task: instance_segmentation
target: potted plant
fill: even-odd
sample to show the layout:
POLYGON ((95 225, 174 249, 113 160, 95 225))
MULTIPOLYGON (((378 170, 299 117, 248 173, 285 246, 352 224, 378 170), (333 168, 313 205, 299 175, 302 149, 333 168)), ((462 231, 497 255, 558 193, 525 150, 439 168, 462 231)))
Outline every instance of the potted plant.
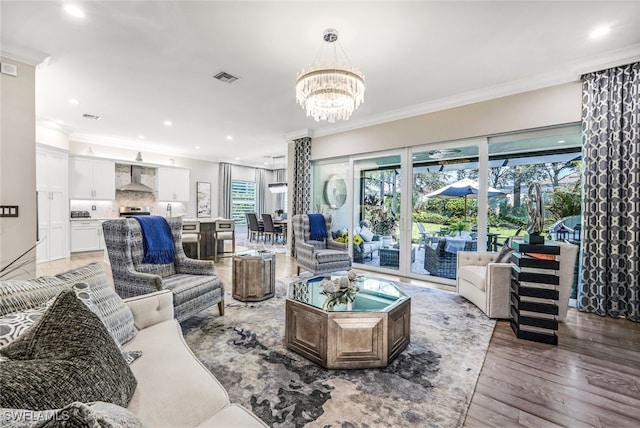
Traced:
POLYGON ((372 217, 372 230, 377 234, 381 236, 382 246, 385 247, 389 247, 395 234, 397 224, 397 220, 394 214, 390 211, 380 209, 378 215, 372 217))
POLYGON ((461 232, 466 231, 470 231, 470 225, 462 220, 457 220, 456 222, 452 223, 449 227, 450 232, 451 232, 455 235, 461 235, 461 232))

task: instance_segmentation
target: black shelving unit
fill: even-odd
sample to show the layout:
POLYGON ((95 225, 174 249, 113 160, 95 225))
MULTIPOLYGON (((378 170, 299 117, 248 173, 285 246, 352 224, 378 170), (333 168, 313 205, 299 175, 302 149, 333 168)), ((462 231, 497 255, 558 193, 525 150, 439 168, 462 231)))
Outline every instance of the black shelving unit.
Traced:
POLYGON ((560 247, 554 243, 536 244, 527 244, 522 241, 513 241, 511 245, 514 251, 511 258, 512 266, 511 288, 510 293, 511 327, 517 338, 556 345, 558 341, 558 322, 556 318, 558 314, 559 278, 556 273, 559 269, 558 255, 560 254, 560 247), (534 257, 529 254, 554 255, 554 260, 534 257))

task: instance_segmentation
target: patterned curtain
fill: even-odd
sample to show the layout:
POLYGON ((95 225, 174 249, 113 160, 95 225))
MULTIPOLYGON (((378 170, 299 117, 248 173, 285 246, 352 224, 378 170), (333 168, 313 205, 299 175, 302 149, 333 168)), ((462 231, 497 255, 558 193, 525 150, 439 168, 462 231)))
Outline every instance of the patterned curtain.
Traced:
POLYGON ((231 195, 232 189, 232 165, 228 163, 220 163, 219 172, 219 184, 220 188, 219 195, 219 216, 228 219, 230 219, 232 215, 231 211, 232 203, 231 195))
POLYGON ((583 107, 582 111, 584 182, 583 222, 585 231, 583 235, 583 280, 578 299, 578 306, 580 310, 613 317, 623 317, 636 322, 640 321, 640 164, 640 62, 589 74, 583 76, 583 107))
MULTIPOLYGON (((311 173, 311 138, 306 137, 294 140, 295 149, 294 166, 293 176, 294 176, 293 188, 291 192, 293 211, 288 218, 292 218, 293 215, 300 214, 304 214, 308 213, 310 209, 311 183, 310 177, 311 173)), ((292 256, 295 256, 295 239, 292 235, 291 242, 292 256)))
POLYGON ((256 212, 259 216, 264 213, 268 213, 266 206, 266 198, 265 196, 268 191, 268 185, 266 176, 267 172, 265 169, 260 168, 256 168, 255 171, 256 197, 256 212))

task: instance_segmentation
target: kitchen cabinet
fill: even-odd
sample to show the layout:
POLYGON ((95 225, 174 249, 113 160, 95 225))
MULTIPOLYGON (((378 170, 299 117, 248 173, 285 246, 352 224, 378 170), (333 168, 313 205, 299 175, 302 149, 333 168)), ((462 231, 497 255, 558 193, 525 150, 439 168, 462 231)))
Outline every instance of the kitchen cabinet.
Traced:
POLYGON ((189 197, 190 191, 190 172, 188 169, 170 168, 159 167, 158 170, 158 202, 187 202, 191 199, 189 197))
POLYGON ((81 157, 70 157, 69 168, 69 198, 74 199, 103 200, 115 200, 115 162, 107 160, 103 160, 81 157))
POLYGON ((76 220, 71 222, 71 252, 97 251, 105 249, 101 220, 76 220))
POLYGON ((36 150, 36 181, 37 203, 38 244, 36 248, 36 262, 42 262, 60 259, 67 257, 69 236, 68 227, 68 156, 67 152, 45 148, 38 146, 36 150))

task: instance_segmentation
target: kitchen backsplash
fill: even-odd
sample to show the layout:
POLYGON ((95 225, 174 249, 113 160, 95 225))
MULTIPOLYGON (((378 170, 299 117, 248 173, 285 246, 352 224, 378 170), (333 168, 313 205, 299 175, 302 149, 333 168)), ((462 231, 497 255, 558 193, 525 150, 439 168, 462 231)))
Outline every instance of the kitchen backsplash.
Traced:
MULTIPOLYGON (((116 197, 115 201, 101 201, 71 200, 70 205, 70 211, 88 211, 92 218, 119 218, 119 207, 149 207, 152 214, 165 216, 167 209, 167 204, 156 202, 156 193, 121 191, 116 190, 116 197), (95 206, 95 210, 91 209, 95 206)), ((131 182, 131 170, 129 165, 120 164, 116 164, 116 189, 120 188, 125 185, 131 182)), ((141 182, 146 185, 157 190, 156 173, 156 168, 142 167, 141 182)), ((171 203, 172 216, 187 215, 187 207, 185 203, 177 202, 171 203)))

